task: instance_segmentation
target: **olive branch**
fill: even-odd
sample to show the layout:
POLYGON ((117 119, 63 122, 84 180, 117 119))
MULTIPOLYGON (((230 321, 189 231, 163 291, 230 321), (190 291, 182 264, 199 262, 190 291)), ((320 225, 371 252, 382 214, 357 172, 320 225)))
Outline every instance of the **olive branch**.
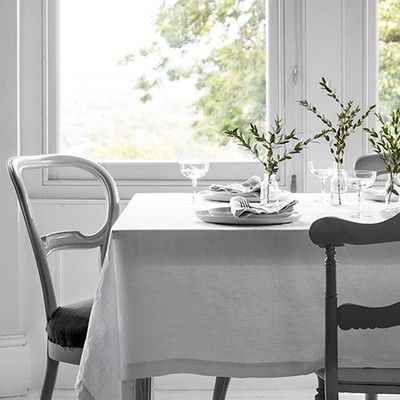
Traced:
POLYGON ((279 164, 284 161, 292 159, 292 156, 299 153, 310 143, 324 135, 319 133, 312 137, 305 140, 300 140, 296 135, 295 129, 286 134, 282 120, 276 116, 274 124, 268 134, 261 134, 256 125, 250 123, 250 130, 246 135, 237 128, 232 130, 225 130, 224 133, 238 143, 242 147, 250 151, 260 162, 264 167, 265 171, 270 175, 278 173, 279 168, 279 164), (294 142, 290 148, 285 145, 294 142))
MULTIPOLYGON (((340 111, 337 115, 337 121, 336 125, 323 114, 319 112, 317 108, 306 100, 300 100, 299 104, 315 115, 326 127, 319 132, 329 143, 330 147, 330 151, 333 156, 338 168, 343 162, 346 144, 346 139, 358 128, 362 125, 364 121, 374 109, 375 105, 370 106, 365 113, 362 114, 358 117, 361 110, 360 106, 354 106, 354 101, 350 100, 345 104, 341 102, 336 93, 329 85, 324 77, 322 77, 319 83, 320 87, 326 92, 327 96, 332 98, 340 107, 340 111)), ((362 130, 367 130, 364 126, 362 130)))
POLYGON ((368 140, 374 150, 384 162, 386 170, 390 177, 390 185, 388 188, 388 192, 397 195, 399 194, 394 185, 394 176, 400 172, 400 107, 391 113, 390 119, 386 120, 384 118, 381 114, 376 114, 380 126, 378 133, 374 129, 364 128, 369 134, 368 140))

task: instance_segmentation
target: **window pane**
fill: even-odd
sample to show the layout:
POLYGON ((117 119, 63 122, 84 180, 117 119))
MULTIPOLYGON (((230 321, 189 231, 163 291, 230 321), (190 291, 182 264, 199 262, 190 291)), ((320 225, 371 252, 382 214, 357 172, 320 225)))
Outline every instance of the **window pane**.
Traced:
POLYGON ((400 15, 400 4, 399 0, 380 0, 379 3, 379 111, 384 114, 392 112, 395 109, 400 107, 400 15))
POLYGON ((239 128, 247 130, 249 123, 256 123, 260 129, 265 129, 266 87, 265 0, 149 0, 141 2, 133 0, 60 0, 60 63, 59 68, 60 78, 59 151, 101 159, 171 160, 185 158, 233 159, 250 157, 226 139, 222 133, 225 129, 239 128))

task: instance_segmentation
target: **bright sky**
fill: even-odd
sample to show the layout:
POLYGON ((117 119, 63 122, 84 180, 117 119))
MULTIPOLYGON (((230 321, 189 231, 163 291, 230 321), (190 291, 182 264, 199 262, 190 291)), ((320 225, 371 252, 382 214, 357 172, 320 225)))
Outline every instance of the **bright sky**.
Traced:
POLYGON ((69 70, 85 65, 88 69, 105 70, 115 67, 120 59, 125 55, 140 48, 154 38, 149 21, 150 17, 154 12, 160 1, 148 0, 144 1, 130 0, 65 0, 60 2, 61 35, 61 64, 69 70), (138 13, 138 2, 140 6, 138 13))
MULTIPOLYGON (((206 147, 193 139, 193 130, 191 124, 195 117, 191 106, 199 94, 196 90, 192 81, 166 82, 158 89, 153 92, 154 98, 150 103, 142 104, 138 99, 143 93, 134 89, 137 77, 151 72, 151 61, 142 58, 123 67, 117 63, 129 54, 137 53, 140 48, 150 45, 156 37, 154 33, 154 24, 151 19, 160 4, 161 0, 60 0, 60 122, 62 142, 62 150, 76 154, 90 147, 94 140, 102 142, 111 134, 118 138, 128 137, 137 142, 148 144, 150 138, 155 141, 166 140, 160 147, 164 148, 171 140, 170 131, 178 138, 179 146, 194 152, 203 152, 206 147)), ((207 151, 211 157, 223 157, 220 147, 207 145, 207 151)), ((183 158, 194 157, 189 154, 184 154, 176 146, 175 150, 183 158)), ((177 58, 179 63, 185 60, 177 58)))

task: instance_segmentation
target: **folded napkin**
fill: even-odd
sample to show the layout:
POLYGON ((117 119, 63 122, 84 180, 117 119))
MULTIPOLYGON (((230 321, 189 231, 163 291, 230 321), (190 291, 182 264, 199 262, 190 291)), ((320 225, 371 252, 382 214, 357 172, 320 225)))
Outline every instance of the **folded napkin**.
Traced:
POLYGON ((235 183, 226 185, 212 184, 209 189, 211 191, 221 192, 225 192, 241 194, 256 192, 260 192, 261 178, 258 176, 253 176, 248 179, 242 183, 235 183))
POLYGON ((297 200, 293 200, 288 202, 279 202, 274 204, 268 205, 251 205, 247 199, 239 196, 236 196, 230 199, 230 208, 232 213, 235 218, 240 218, 247 217, 251 215, 258 215, 277 214, 288 213, 293 212, 293 208, 298 202, 297 200))

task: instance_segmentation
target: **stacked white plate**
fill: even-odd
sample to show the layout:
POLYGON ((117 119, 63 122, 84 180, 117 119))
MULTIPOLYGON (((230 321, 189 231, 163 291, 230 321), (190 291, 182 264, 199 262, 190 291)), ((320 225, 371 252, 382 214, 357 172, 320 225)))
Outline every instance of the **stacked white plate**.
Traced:
POLYGON ((195 212, 197 217, 204 222, 219 224, 244 225, 273 225, 290 223, 296 221, 301 217, 301 213, 295 212, 286 212, 275 214, 248 215, 247 217, 235 218, 232 213, 230 207, 218 207, 205 210, 199 210, 195 212))

